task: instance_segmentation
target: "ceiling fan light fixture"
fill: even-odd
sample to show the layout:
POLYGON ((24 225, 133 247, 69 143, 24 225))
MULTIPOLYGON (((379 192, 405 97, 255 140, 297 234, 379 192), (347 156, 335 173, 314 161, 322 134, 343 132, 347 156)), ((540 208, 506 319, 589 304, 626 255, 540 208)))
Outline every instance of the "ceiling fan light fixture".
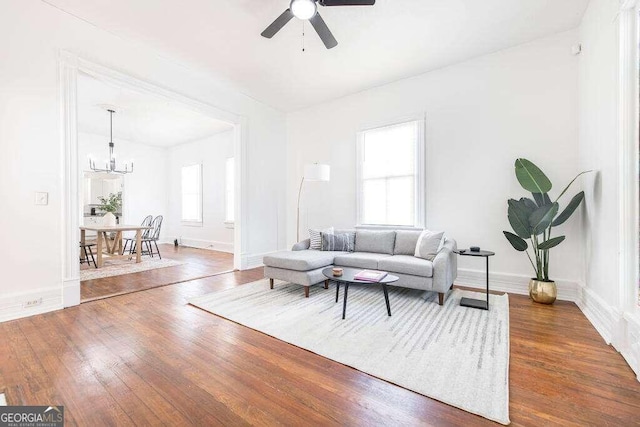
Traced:
POLYGON ((317 10, 317 6, 314 0, 292 0, 290 5, 290 9, 294 16, 302 20, 307 20, 311 18, 316 14, 317 10))

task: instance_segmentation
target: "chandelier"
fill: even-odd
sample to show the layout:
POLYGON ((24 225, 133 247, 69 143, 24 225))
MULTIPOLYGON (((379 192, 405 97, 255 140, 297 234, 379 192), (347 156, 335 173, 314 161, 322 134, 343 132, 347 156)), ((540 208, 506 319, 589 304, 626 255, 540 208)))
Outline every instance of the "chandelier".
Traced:
POLYGON ((90 158, 89 162, 91 170, 97 172, 101 172, 122 174, 133 173, 133 160, 130 164, 124 163, 124 169, 118 170, 116 166, 116 159, 114 155, 113 128, 113 115, 116 110, 108 109, 110 116, 110 131, 109 154, 109 159, 105 163, 105 169, 97 168, 94 160, 90 158))

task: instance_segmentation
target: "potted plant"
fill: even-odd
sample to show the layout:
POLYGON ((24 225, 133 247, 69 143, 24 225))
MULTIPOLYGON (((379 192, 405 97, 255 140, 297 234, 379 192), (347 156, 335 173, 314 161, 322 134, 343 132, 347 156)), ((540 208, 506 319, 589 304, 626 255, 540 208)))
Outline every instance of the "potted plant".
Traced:
POLYGON ((103 218, 103 224, 107 226, 116 226, 116 218, 114 214, 118 212, 122 205, 122 191, 117 193, 111 193, 106 197, 99 197, 101 204, 99 209, 106 212, 103 218))
POLYGON ((552 187, 552 183, 540 169, 527 159, 520 158, 515 161, 515 172, 518 180, 523 189, 531 193, 533 198, 524 197, 518 200, 508 199, 508 220, 514 232, 503 231, 504 235, 513 247, 518 251, 526 253, 537 276, 529 281, 529 294, 533 300, 540 303, 551 304, 555 301, 557 294, 557 288, 555 282, 549 279, 549 250, 557 246, 565 240, 565 235, 552 237, 552 230, 566 222, 571 216, 584 199, 584 191, 579 192, 575 195, 561 212, 558 202, 578 177, 591 171, 581 172, 569 183, 553 202, 548 194, 552 187), (533 259, 529 251, 529 245, 526 240, 529 240, 533 254, 533 259))

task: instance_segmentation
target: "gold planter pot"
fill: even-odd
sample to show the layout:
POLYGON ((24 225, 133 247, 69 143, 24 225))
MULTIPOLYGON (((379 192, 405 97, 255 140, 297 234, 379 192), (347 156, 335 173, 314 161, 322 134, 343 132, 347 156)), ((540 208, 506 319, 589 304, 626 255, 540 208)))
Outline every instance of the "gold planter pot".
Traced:
POLYGON ((553 304, 557 297, 557 289, 556 285, 554 281, 545 281, 539 280, 532 278, 529 283, 529 294, 532 299, 536 302, 544 304, 553 304))

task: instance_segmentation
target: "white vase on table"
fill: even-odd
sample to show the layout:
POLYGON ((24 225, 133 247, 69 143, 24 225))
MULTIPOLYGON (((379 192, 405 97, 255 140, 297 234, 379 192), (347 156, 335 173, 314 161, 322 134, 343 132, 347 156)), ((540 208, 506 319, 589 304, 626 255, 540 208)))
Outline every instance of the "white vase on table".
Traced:
POLYGON ((103 225, 106 226, 116 226, 116 217, 113 213, 109 212, 107 212, 103 217, 103 225))

